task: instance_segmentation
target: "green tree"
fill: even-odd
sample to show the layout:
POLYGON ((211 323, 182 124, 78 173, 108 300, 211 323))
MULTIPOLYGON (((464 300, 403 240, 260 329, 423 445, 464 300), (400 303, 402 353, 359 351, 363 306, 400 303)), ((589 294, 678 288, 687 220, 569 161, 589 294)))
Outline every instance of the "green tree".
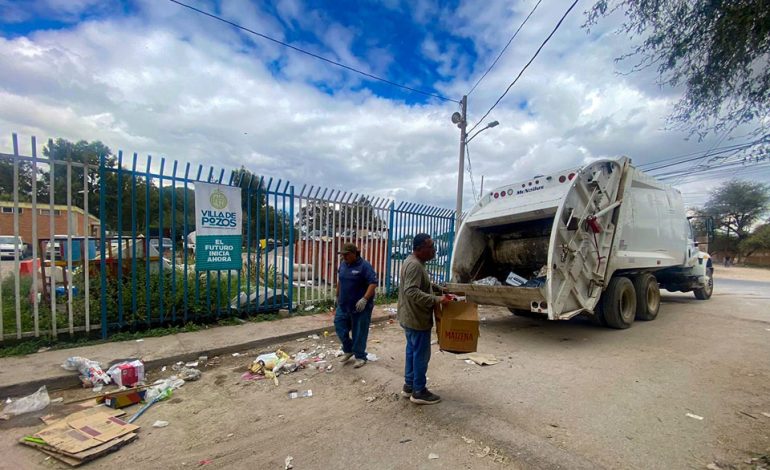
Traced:
POLYGON ((729 237, 734 236, 741 242, 749 236, 752 227, 763 215, 767 213, 770 206, 770 188, 762 183, 733 180, 724 183, 712 191, 702 211, 703 214, 714 218, 716 229, 724 233, 729 237))
POLYGON ((743 255, 747 257, 758 251, 770 251, 770 224, 766 224, 756 228, 751 235, 739 244, 740 249, 743 255))
POLYGON ((32 183, 34 176, 31 162, 21 160, 17 166, 11 158, 2 157, 0 160, 0 200, 13 201, 14 197, 14 184, 13 180, 14 174, 14 165, 18 167, 18 198, 20 202, 31 202, 32 183))
POLYGON ((754 133, 757 144, 767 144, 770 137, 767 126, 761 124, 770 114, 770 68, 767 63, 770 52, 770 3, 766 0, 598 0, 588 12, 586 26, 590 27, 601 18, 617 12, 625 13, 625 21, 619 29, 641 42, 619 60, 629 58, 637 60, 634 71, 654 67, 658 71, 660 84, 675 87, 683 85, 685 92, 670 118, 671 123, 681 126, 702 137, 711 132, 727 133, 744 124, 758 123, 754 133))

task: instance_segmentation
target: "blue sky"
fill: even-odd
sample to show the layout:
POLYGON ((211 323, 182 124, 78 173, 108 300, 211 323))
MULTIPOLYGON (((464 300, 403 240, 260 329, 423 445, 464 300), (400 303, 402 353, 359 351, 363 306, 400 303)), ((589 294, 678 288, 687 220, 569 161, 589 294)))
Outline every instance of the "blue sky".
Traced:
MULTIPOLYGON (((306 183, 452 207, 457 173, 458 129, 448 120, 458 104, 403 91, 327 64, 216 21, 165 0, 104 1, 100 0, 0 0, 0 147, 8 152, 10 132, 24 137, 102 140, 115 151, 166 156, 184 162, 216 164, 229 168, 244 164, 256 172, 290 180, 299 186, 306 183)), ((696 142, 680 131, 667 129, 665 120, 682 90, 658 88, 653 71, 627 75, 630 65, 614 61, 634 44, 613 32, 621 18, 607 18, 588 33, 582 26, 590 1, 582 1, 518 83, 488 118, 502 123, 471 143, 474 175, 465 174, 465 204, 472 204, 482 174, 487 188, 574 166, 591 159, 628 155, 641 164, 668 156, 709 149, 718 139, 696 142)), ((186 0, 191 5, 300 48, 404 85, 459 100, 472 87, 534 6, 537 0, 499 2, 469 1, 310 1, 186 0)), ((471 125, 494 103, 563 14, 569 1, 544 0, 494 69, 468 99, 471 125)), ((705 198, 702 182, 686 180, 679 185, 694 204, 705 198)))

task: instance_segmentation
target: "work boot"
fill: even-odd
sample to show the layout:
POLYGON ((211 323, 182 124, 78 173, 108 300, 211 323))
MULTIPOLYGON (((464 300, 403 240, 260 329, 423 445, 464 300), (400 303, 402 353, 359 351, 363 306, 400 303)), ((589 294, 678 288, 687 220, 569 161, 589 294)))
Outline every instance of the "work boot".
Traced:
POLYGON ((401 394, 402 397, 409 398, 413 395, 413 387, 405 384, 402 389, 401 394))
POLYGON ((339 362, 344 363, 348 361, 353 357, 353 353, 345 353, 339 358, 339 362))
POLYGON ((434 394, 426 388, 424 390, 417 392, 413 392, 411 398, 410 396, 410 401, 416 404, 425 405, 437 404, 442 400, 438 395, 434 394))
POLYGON ((359 368, 363 366, 367 363, 367 360, 365 359, 356 359, 353 367, 355 368, 359 368))

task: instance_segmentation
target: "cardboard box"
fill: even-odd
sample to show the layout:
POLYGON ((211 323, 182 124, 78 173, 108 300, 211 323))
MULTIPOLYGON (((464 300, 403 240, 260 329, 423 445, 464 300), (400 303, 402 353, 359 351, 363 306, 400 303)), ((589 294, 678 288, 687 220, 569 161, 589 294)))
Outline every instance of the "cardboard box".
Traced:
POLYGON ((435 310, 436 328, 440 350, 456 353, 476 352, 479 334, 479 328, 478 305, 472 302, 451 302, 445 305, 438 305, 435 310))
POLYGON ((108 372, 113 381, 120 387, 131 387, 145 380, 145 375, 144 366, 142 362, 138 360, 134 360, 134 361, 118 364, 110 368, 108 372))

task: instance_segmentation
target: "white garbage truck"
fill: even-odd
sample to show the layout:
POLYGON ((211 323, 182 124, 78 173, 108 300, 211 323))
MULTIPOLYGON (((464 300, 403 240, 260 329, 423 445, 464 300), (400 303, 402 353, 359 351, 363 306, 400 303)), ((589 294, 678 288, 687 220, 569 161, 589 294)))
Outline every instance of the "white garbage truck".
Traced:
POLYGON ((451 281, 446 288, 479 304, 508 307, 515 314, 546 316, 549 320, 565 320, 581 314, 589 316, 602 325, 619 329, 628 328, 634 320, 654 320, 659 312, 661 287, 669 291, 692 292, 700 300, 710 299, 713 289, 713 265, 708 254, 699 250, 679 191, 632 166, 629 157, 596 161, 582 167, 499 187, 485 195, 465 216, 455 241, 451 262, 451 281))

